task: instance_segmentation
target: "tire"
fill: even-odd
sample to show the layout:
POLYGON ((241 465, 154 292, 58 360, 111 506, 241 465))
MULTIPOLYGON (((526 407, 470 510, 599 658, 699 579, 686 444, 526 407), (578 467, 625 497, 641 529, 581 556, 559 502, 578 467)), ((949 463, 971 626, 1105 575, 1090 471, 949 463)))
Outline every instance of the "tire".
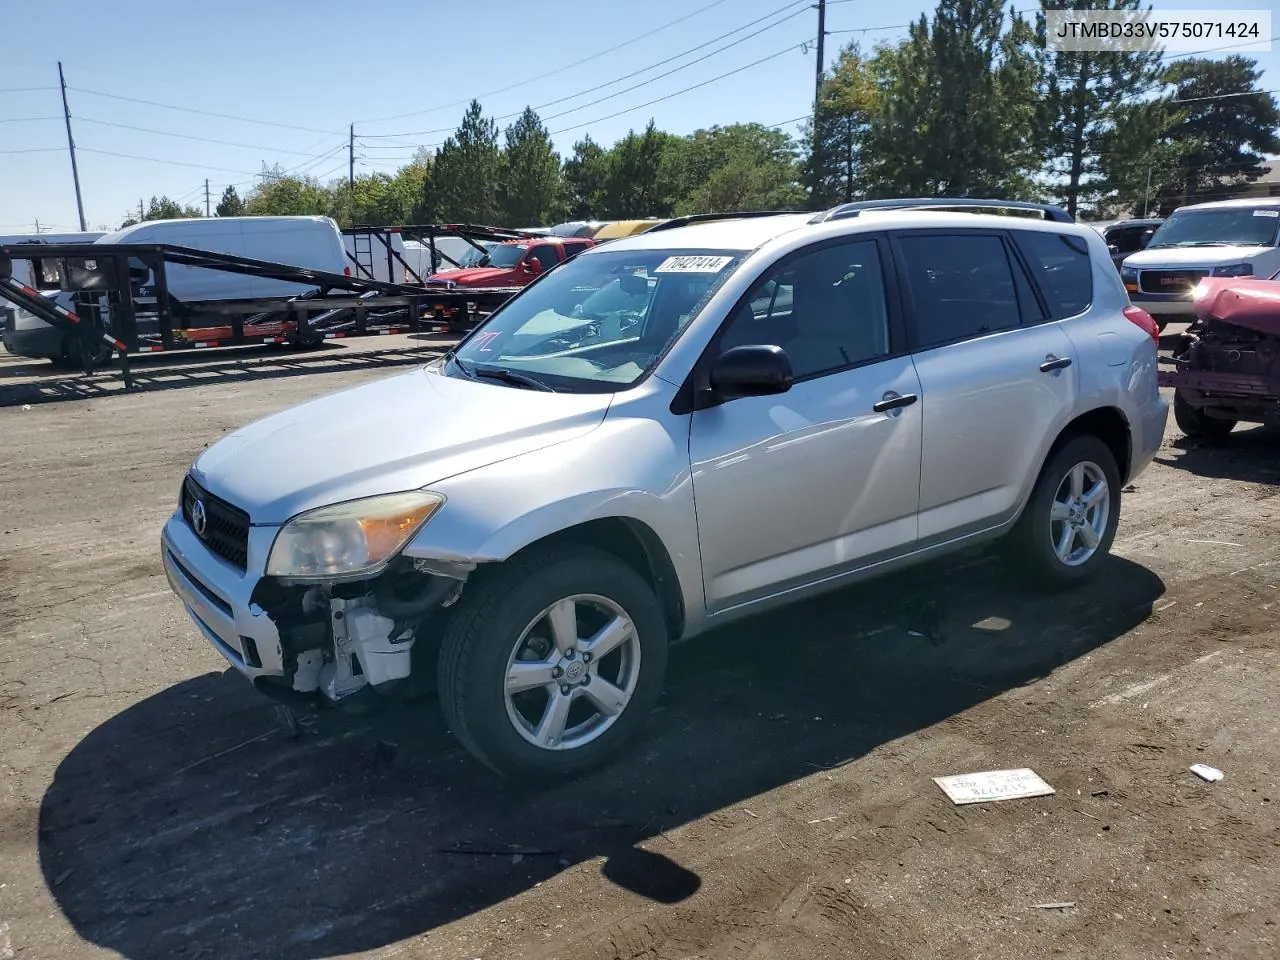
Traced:
POLYGON ((441 707, 456 739, 479 760, 504 778, 538 780, 573 776, 616 759, 658 699, 666 673, 668 638, 663 610, 652 588, 638 572, 611 554, 587 547, 558 547, 537 551, 474 576, 460 598, 442 639, 438 667, 438 688, 441 707), (623 639, 604 656, 584 659, 582 646, 572 658, 564 656, 545 610, 579 597, 568 622, 560 616, 561 634, 575 633, 591 638, 606 621, 625 625, 619 613, 633 625, 614 634, 623 639), (560 746, 536 743, 539 728, 555 727, 556 707, 564 709, 560 746), (509 696, 507 691, 520 668, 536 686, 509 696), (629 694, 617 715, 606 716, 596 704, 597 697, 616 705, 620 692, 629 694))
MULTIPOLYGON (((76 336, 69 336, 64 339, 63 356, 54 362, 59 366, 68 369, 84 370, 84 359, 82 353, 82 344, 80 338, 76 336)), ((115 350, 99 340, 95 339, 92 359, 92 369, 110 366, 114 360, 115 350)))
POLYGON ((1080 435, 1066 442, 1049 458, 1015 527, 1008 537, 1004 553, 1012 572, 1024 581, 1039 587, 1054 590, 1077 586, 1093 577, 1110 551, 1120 515, 1121 480, 1114 456, 1105 442, 1092 435, 1080 435), (1078 468, 1082 471, 1083 489, 1086 494, 1099 479, 1105 482, 1104 501, 1105 515, 1093 506, 1074 514, 1083 521, 1068 541, 1064 536, 1068 520, 1053 518, 1055 501, 1071 495, 1071 476, 1078 468), (1056 547, 1066 542, 1070 561, 1061 557, 1056 547), (1090 547, 1085 526, 1096 536, 1096 544, 1090 547))
POLYGON ((1173 413, 1176 424, 1186 436, 1216 443, 1224 441, 1236 426, 1238 421, 1229 419, 1221 419, 1210 416, 1190 404, 1186 399, 1181 390, 1175 390, 1173 404, 1173 413))

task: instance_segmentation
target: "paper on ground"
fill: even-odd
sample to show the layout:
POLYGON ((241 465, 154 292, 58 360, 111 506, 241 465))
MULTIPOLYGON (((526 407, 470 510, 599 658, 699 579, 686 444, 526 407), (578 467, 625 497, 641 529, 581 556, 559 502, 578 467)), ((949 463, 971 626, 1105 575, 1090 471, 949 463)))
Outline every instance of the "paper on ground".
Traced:
POLYGON ((1055 790, 1029 768, 1010 769, 932 778, 956 805, 1051 795, 1055 790))
POLYGON ((1222 771, 1204 764, 1197 763, 1192 765, 1189 769, 1204 780, 1210 782, 1214 782, 1223 779, 1224 775, 1222 771))

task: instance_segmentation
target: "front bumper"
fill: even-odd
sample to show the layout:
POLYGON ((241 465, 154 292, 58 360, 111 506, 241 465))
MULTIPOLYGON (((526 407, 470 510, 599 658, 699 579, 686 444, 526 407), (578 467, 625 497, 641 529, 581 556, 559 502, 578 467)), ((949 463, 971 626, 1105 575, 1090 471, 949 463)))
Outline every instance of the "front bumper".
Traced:
POLYGON ((1155 294, 1140 292, 1130 292, 1129 299, 1132 304, 1145 310, 1156 318, 1176 321, 1183 320, 1190 321, 1196 317, 1195 306, 1190 294, 1155 294))
MULTIPOLYGON (((162 557, 168 582, 202 635, 236 670, 250 680, 283 678, 285 674, 283 651, 278 628, 267 613, 252 602, 253 592, 260 579, 259 575, 240 571, 208 550, 185 522, 178 510, 164 526, 161 538, 162 557)), ((263 569, 275 528, 251 527, 249 534, 247 570, 263 569)))

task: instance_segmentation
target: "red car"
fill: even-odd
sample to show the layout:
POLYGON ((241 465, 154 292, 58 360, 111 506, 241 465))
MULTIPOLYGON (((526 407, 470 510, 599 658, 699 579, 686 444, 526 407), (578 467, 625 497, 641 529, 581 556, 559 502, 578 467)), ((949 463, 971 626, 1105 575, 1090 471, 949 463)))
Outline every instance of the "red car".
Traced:
POLYGON ((542 273, 575 256, 595 243, 589 238, 540 237, 540 238, 505 241, 492 246, 476 266, 439 272, 431 277, 431 282, 446 282, 452 287, 466 289, 518 287, 526 285, 542 273))

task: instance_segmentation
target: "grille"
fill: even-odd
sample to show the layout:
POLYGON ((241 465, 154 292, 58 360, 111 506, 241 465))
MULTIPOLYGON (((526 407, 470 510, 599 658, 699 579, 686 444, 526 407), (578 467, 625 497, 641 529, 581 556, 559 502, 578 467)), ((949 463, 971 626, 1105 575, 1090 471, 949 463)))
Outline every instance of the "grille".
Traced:
POLYGON ((203 502, 206 518, 204 535, 197 534, 210 550, 243 571, 247 564, 247 544, 250 522, 248 514, 208 492, 189 476, 184 483, 182 498, 182 515, 195 532, 195 527, 192 517, 194 506, 197 500, 203 502))
POLYGON ((1207 275, 1207 271, 1199 270, 1178 271, 1146 270, 1141 273, 1141 288, 1144 292, 1168 294, 1185 294, 1207 275))

